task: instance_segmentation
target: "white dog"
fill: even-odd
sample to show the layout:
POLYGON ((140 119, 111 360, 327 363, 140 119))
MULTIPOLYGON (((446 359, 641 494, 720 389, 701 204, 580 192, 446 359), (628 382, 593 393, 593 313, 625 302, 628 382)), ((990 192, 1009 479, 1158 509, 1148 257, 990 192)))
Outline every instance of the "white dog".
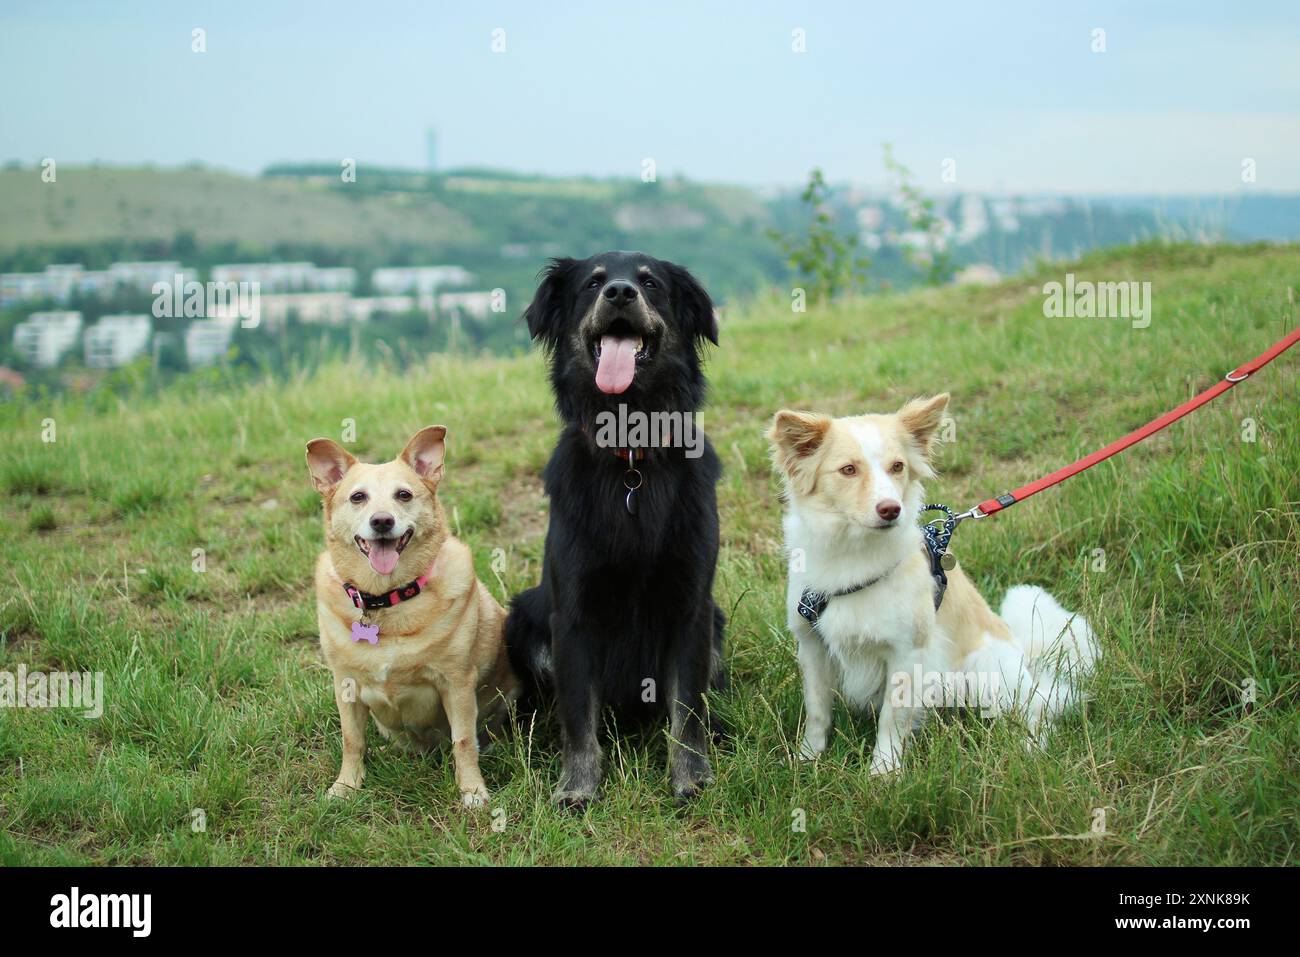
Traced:
POLYGON ((789 554, 788 623, 798 642, 807 717, 800 756, 813 760, 826 748, 836 691, 854 708, 874 708, 879 721, 871 773, 896 770, 907 739, 932 707, 978 705, 988 714, 1016 710, 1025 720, 1032 740, 1077 697, 1077 682, 1090 671, 1097 654, 1088 622, 1066 611, 1042 588, 1022 585, 1009 590, 998 617, 958 566, 948 571, 946 592, 940 592, 918 521, 923 493, 920 480, 934 476, 930 461, 949 396, 910 401, 895 414, 837 418, 806 412, 780 411, 769 432, 775 465, 786 487, 785 543, 789 554))

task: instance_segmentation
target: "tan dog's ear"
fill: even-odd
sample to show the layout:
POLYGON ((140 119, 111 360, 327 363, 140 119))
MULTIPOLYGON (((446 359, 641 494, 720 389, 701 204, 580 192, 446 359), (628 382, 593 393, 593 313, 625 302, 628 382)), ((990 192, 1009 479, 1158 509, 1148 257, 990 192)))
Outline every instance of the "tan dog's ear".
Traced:
POLYGON ((902 425, 915 439, 923 455, 930 456, 936 443, 936 434, 942 423, 950 398, 949 393, 943 393, 936 396, 911 400, 902 407, 897 414, 902 425))
POLYGON ((407 444, 400 457, 405 462, 422 478, 435 484, 441 480, 443 472, 446 428, 440 425, 426 427, 416 433, 407 444))
POLYGON ((308 443, 306 449, 306 460, 315 488, 322 494, 326 494, 338 484, 346 473, 358 460, 333 440, 326 438, 315 438, 308 443))
POLYGON ((817 455, 831 427, 832 419, 824 414, 782 410, 775 415, 767 436, 772 445, 774 463, 795 489, 807 494, 815 483, 815 471, 817 455))

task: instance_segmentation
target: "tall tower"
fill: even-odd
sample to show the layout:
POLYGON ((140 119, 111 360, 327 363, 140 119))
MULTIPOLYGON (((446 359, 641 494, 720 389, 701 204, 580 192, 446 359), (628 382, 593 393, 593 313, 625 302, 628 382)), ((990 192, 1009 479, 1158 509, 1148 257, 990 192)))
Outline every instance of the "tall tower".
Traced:
POLYGON ((426 128, 425 140, 426 158, 426 172, 437 172, 437 134, 434 128, 431 126, 426 128))

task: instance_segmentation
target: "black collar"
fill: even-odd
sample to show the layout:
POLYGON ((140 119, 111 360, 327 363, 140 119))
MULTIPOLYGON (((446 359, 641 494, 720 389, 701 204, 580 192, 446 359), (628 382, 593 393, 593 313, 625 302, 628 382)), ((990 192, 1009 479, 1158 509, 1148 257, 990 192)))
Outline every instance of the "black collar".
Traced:
POLYGON ((901 561, 882 574, 869 580, 848 588, 829 593, 814 590, 811 586, 805 588, 801 595, 798 606, 798 613, 811 625, 816 626, 821 615, 831 600, 860 592, 876 584, 893 572, 902 563, 901 561))
POLYGON ((652 449, 659 449, 657 446, 620 448, 610 448, 597 445, 586 425, 581 425, 580 429, 585 438, 589 440, 594 447, 611 453, 628 464, 629 468, 633 467, 636 463, 648 460, 651 456, 652 449))
MULTIPOLYGON (((805 588, 801 594, 797 609, 799 614, 814 627, 832 599, 857 593, 871 587, 890 575, 902 563, 901 561, 882 574, 872 579, 848 588, 830 593, 817 591, 810 586, 805 588)), ((947 584, 946 572, 941 563, 942 554, 938 553, 933 542, 926 536, 924 543, 934 585, 934 596, 935 610, 938 611, 943 599, 947 584)))

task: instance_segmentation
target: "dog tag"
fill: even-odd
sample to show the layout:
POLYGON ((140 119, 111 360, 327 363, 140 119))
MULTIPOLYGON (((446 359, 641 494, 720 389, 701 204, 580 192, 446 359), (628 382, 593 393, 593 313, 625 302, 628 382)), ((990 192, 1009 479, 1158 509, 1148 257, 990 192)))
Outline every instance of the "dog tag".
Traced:
POLYGON ((945 552, 940 559, 940 566, 946 571, 950 571, 956 566, 957 561, 954 555, 950 552, 945 552))
POLYGON ((367 624, 361 621, 355 621, 351 623, 351 638, 354 643, 364 641, 376 646, 379 641, 379 626, 367 624))
POLYGON ((632 515, 637 515, 637 506, 635 494, 643 483, 643 477, 640 471, 630 464, 628 469, 624 475, 624 484, 627 491, 625 502, 628 513, 632 515), (632 483, 635 478, 635 484, 632 483))

